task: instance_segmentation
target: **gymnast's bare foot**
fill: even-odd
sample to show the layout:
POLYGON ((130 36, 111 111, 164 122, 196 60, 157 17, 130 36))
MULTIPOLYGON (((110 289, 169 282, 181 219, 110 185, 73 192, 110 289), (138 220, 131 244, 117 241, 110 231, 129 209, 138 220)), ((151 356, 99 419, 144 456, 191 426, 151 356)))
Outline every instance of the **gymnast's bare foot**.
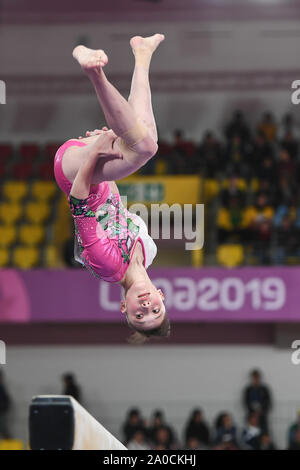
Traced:
POLYGON ((82 45, 78 45, 73 51, 72 55, 78 62, 84 71, 88 73, 94 71, 99 72, 108 62, 108 58, 103 50, 96 50, 90 49, 82 45))
POLYGON ((155 34, 155 35, 148 37, 134 36, 136 37, 131 38, 130 43, 131 47, 133 51, 133 52, 135 56, 137 52, 146 52, 151 55, 152 55, 158 46, 165 38, 166 37, 162 34, 155 34))

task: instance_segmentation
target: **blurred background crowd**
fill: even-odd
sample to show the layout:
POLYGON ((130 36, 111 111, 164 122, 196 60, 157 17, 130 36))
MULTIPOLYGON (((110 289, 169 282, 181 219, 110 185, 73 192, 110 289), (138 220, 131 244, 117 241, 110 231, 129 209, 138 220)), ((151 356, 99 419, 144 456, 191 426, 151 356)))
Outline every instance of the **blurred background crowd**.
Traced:
MULTIPOLYGON (((231 263, 226 258, 226 247, 222 249, 223 244, 231 246, 230 254, 232 264, 297 264, 299 260, 300 237, 299 184, 300 171, 298 129, 291 114, 287 114, 276 120, 271 112, 265 112, 257 121, 257 125, 251 127, 242 111, 236 110, 224 129, 224 135, 219 139, 211 129, 203 135, 201 142, 192 142, 185 139, 183 131, 178 130, 174 131, 174 140, 171 145, 164 142, 160 143, 158 160, 150 162, 144 172, 171 174, 198 174, 204 178, 204 198, 206 202, 206 229, 210 234, 210 250, 216 250, 218 263, 231 263)), ((209 265, 213 257, 206 258, 209 265)))
MULTIPOLYGON (((254 369, 249 372, 249 382, 240 393, 240 397, 245 417, 244 422, 236 422, 235 417, 229 412, 225 410, 216 410, 214 420, 209 422, 205 415, 205 409, 200 408, 194 408, 184 422, 181 423, 182 431, 180 436, 170 422, 162 409, 153 410, 151 416, 145 417, 142 410, 137 407, 129 409, 120 430, 120 437, 129 450, 147 450, 151 449, 160 450, 182 449, 199 450, 275 450, 279 447, 273 439, 271 426, 269 422, 274 398, 271 387, 262 380, 262 374, 260 370, 254 369)), ((15 440, 10 429, 10 414, 14 404, 13 391, 6 385, 4 373, 0 370, 0 450, 10 441, 10 446, 24 448, 25 444, 19 440, 15 440)), ((74 373, 67 372, 61 376, 62 385, 61 394, 73 396, 77 401, 82 402, 84 393, 74 373)), ((291 418, 291 422, 286 432, 286 450, 300 450, 300 408, 298 414, 291 418)))
MULTIPOLYGON (((246 264, 267 265, 298 264, 300 260, 300 213, 299 184, 300 172, 298 128, 291 113, 275 119, 271 112, 265 112, 254 127, 249 125, 242 111, 237 110, 225 125, 223 136, 219 137, 212 130, 206 131, 199 142, 186 140, 183 130, 176 129, 173 134, 173 141, 160 141, 157 155, 137 175, 154 175, 158 177, 170 175, 198 175, 203 183, 199 196, 199 202, 205 202, 205 232, 211 234, 206 240, 202 264, 207 265, 219 264, 231 267, 246 264)), ((3 185, 0 201, 0 267, 13 266, 21 268, 75 266, 73 255, 72 225, 65 201, 53 179, 53 161, 55 153, 60 143, 49 142, 44 145, 27 142, 16 147, 12 144, 0 143, 0 175, 3 185)), ((192 264, 194 259, 185 257, 182 262, 178 256, 178 264, 192 264)))

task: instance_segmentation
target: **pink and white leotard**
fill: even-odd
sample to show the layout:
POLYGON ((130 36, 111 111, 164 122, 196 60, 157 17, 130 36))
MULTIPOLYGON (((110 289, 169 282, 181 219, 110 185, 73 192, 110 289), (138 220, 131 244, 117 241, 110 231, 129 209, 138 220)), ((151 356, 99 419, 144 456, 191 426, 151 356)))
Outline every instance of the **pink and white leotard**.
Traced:
POLYGON ((75 258, 79 261, 97 277, 109 282, 119 282, 124 276, 130 264, 133 254, 138 242, 140 241, 143 251, 146 270, 152 264, 157 252, 156 245, 148 233, 146 225, 138 215, 130 213, 123 205, 119 195, 112 192, 108 182, 104 182, 91 186, 89 197, 83 200, 74 198, 70 193, 72 184, 64 174, 62 166, 63 155, 67 148, 74 146, 85 146, 85 143, 75 140, 69 140, 58 149, 54 161, 54 173, 58 186, 67 194, 75 226, 77 254, 75 258))

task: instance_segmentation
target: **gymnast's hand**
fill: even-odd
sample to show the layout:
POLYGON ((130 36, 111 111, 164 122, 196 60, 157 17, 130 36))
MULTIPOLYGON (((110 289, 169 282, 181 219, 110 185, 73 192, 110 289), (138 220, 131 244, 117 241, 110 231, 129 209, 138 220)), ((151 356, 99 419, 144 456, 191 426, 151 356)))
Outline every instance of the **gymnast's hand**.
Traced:
MULTIPOLYGON (((103 131, 107 131, 109 130, 105 125, 104 127, 103 125, 102 130, 98 129, 94 129, 94 131, 86 131, 85 137, 89 137, 101 134, 103 131)), ((78 139, 82 139, 84 137, 80 136, 79 135, 78 139)))
POLYGON ((122 159, 123 157, 122 153, 121 153, 119 148, 114 146, 117 136, 113 131, 112 130, 105 129, 94 135, 98 135, 98 138, 93 142, 93 146, 97 152, 98 157, 104 157, 107 159, 113 159, 117 158, 122 159))

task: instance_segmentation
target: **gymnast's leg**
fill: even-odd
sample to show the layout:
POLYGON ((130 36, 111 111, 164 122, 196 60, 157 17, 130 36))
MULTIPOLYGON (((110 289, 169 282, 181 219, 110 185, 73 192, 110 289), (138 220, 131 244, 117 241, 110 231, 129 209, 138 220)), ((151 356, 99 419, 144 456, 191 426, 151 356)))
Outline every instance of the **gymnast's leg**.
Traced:
POLYGON ((138 117, 135 111, 116 89, 107 79, 104 73, 103 68, 106 64, 108 60, 106 55, 103 50, 94 51, 82 46, 78 46, 73 50, 73 55, 77 60, 89 77, 93 84, 108 124, 118 137, 122 139, 129 149, 133 149, 138 154, 147 153, 149 159, 151 154, 156 148, 156 144, 143 123, 138 121, 138 117))
POLYGON ((132 80, 130 93, 128 101, 134 111, 142 120, 148 129, 151 136, 157 143, 157 130, 152 107, 151 96, 151 92, 149 80, 149 71, 152 55, 158 46, 164 39, 164 35, 156 34, 154 36, 143 38, 139 36, 136 36, 131 39, 130 43, 135 59, 135 65, 132 80))

